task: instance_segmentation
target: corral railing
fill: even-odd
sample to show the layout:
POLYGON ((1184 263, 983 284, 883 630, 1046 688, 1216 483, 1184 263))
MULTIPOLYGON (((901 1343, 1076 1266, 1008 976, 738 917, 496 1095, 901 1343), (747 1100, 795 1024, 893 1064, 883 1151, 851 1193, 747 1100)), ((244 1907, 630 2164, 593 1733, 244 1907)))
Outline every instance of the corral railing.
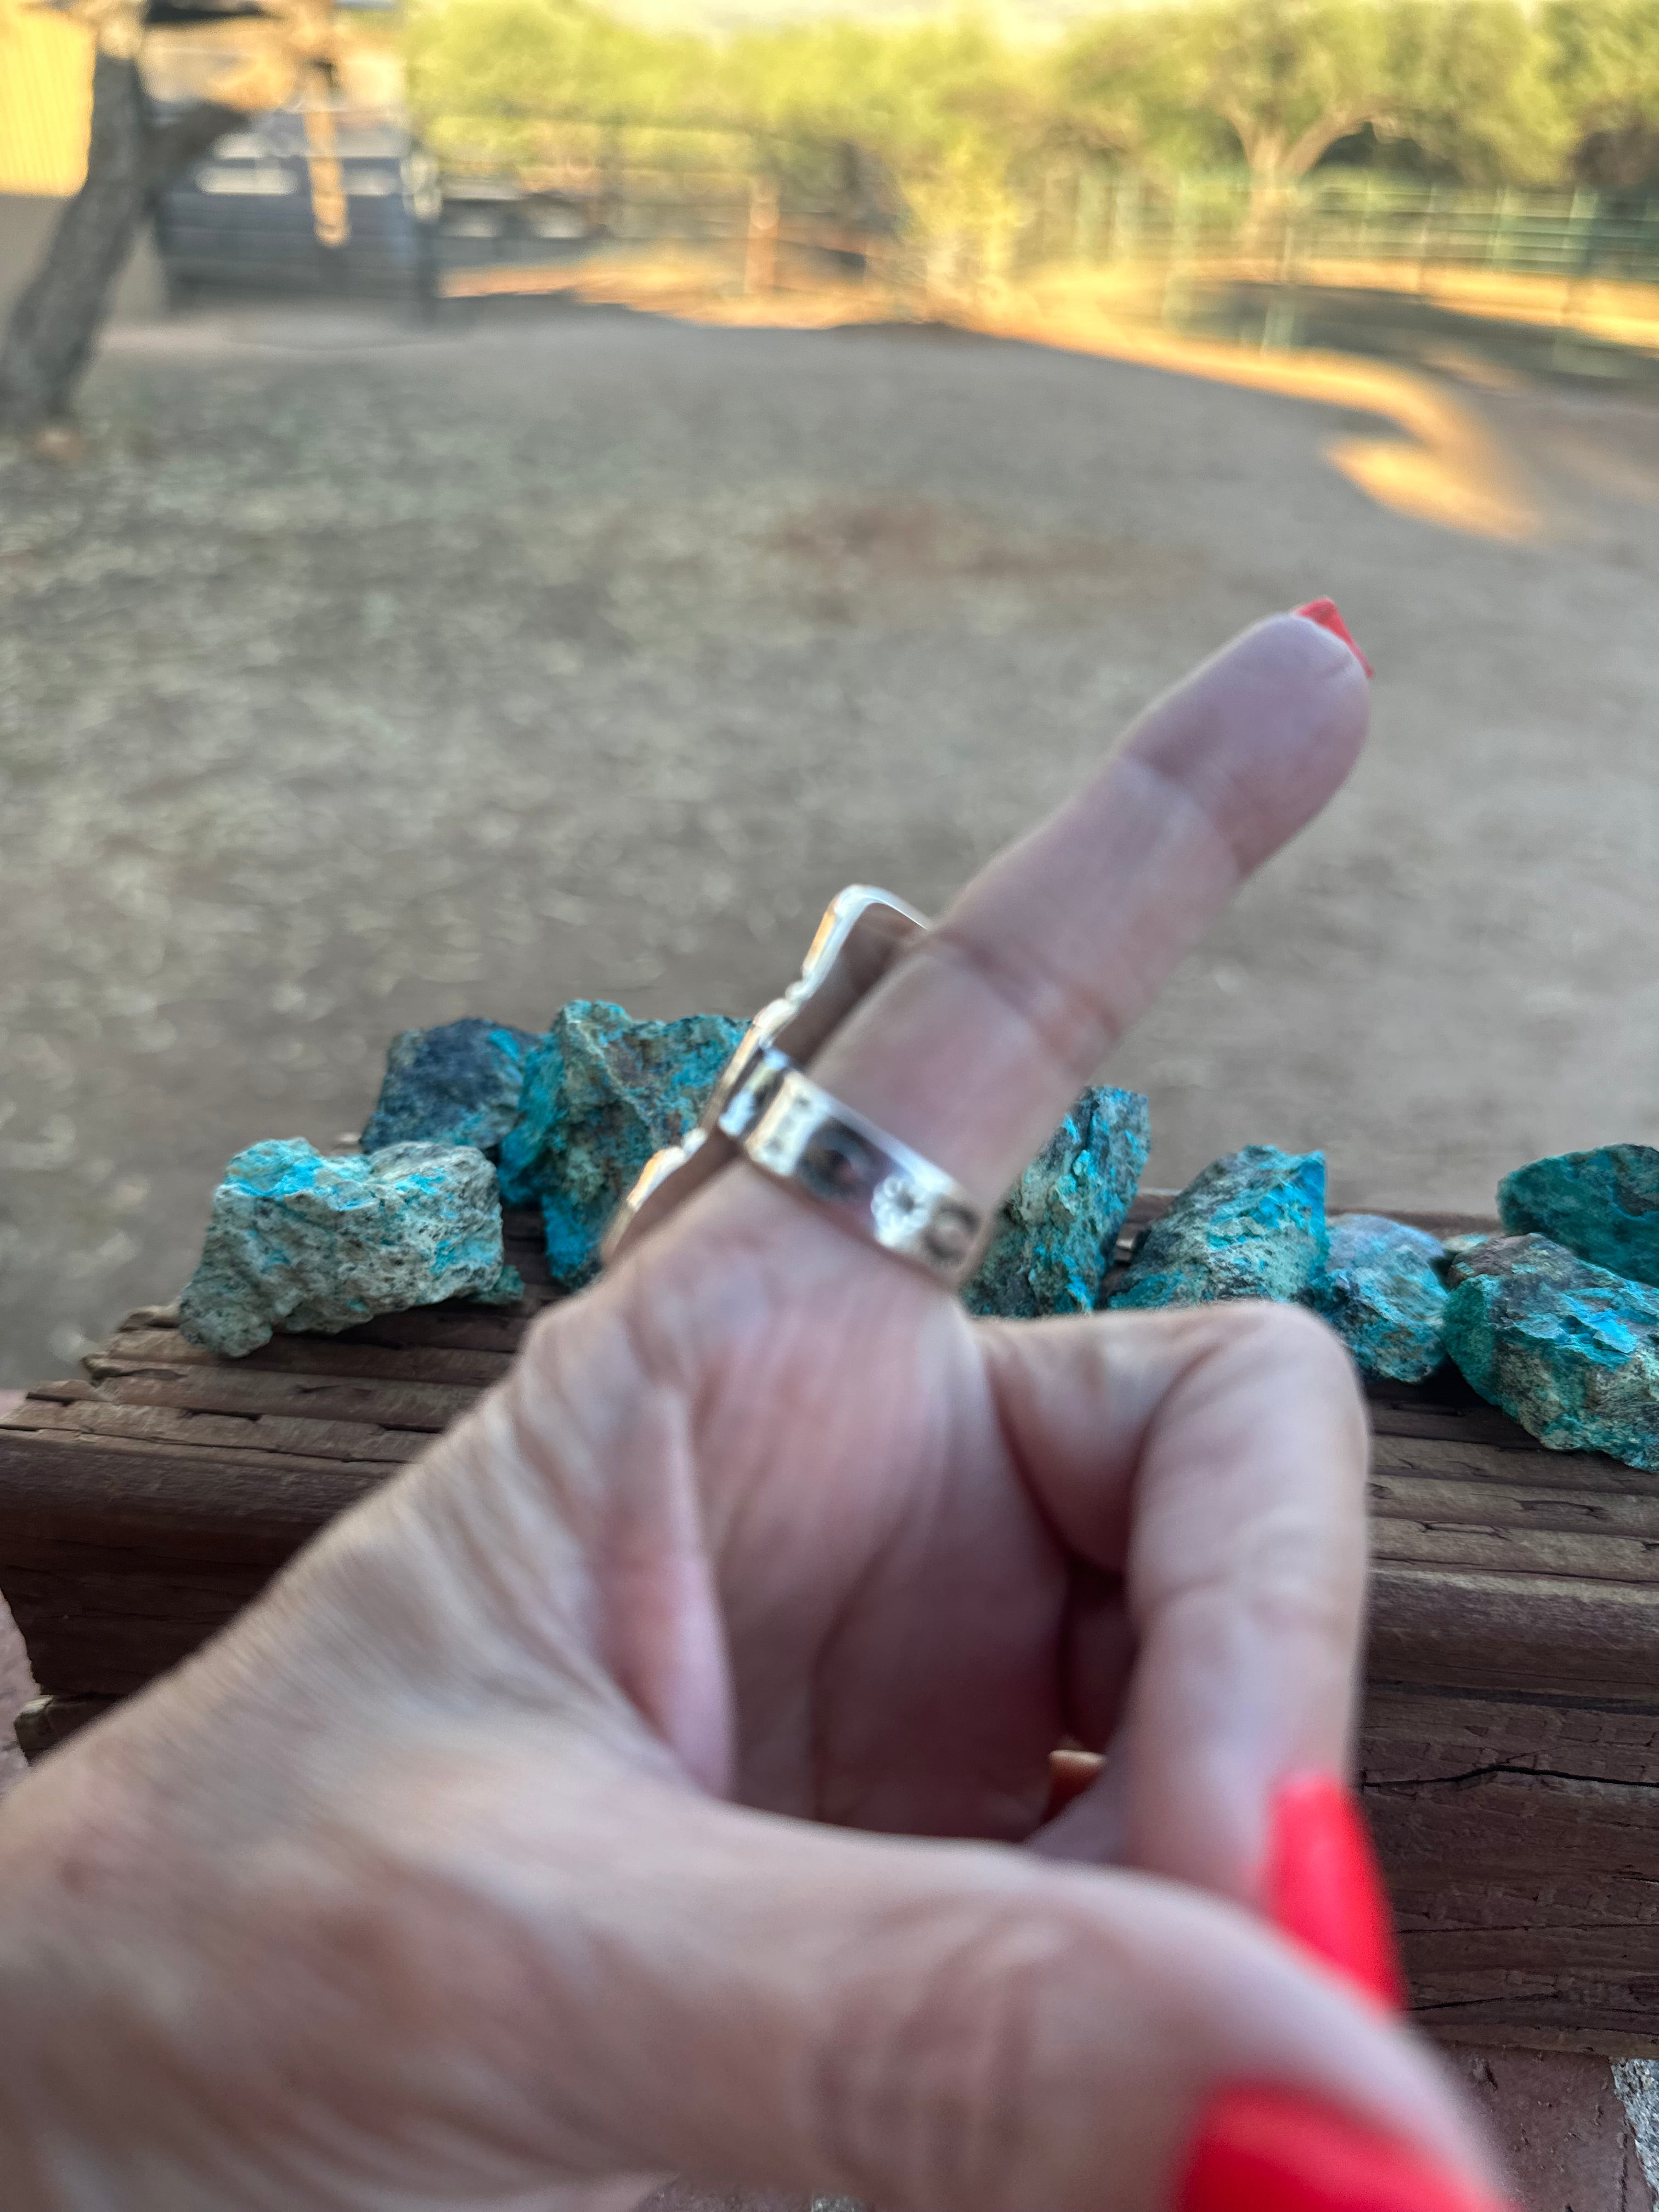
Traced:
POLYGON ((753 234, 757 204, 775 207, 784 241, 834 225, 842 246, 875 258, 888 275, 945 260, 969 277, 1013 276, 1046 267, 1127 261, 1234 263, 1302 281, 1339 281, 1341 269, 1380 265, 1659 284, 1659 197, 1512 186, 1476 190, 1401 179, 1380 172, 1333 168, 1291 185, 1273 188, 1239 173, 1164 178, 1114 169, 1084 156, 1060 155, 1028 164, 960 211, 951 212, 902 172, 849 144, 763 137, 720 124, 498 115, 428 117, 422 131, 443 172, 447 230, 526 251, 532 239, 565 240, 567 251, 602 240, 741 244, 753 234))
POLYGON ((424 118, 422 137, 440 167, 445 260, 577 253, 604 243, 734 246, 750 262, 757 235, 861 260, 902 228, 903 205, 882 167, 850 142, 767 136, 695 118, 671 123, 523 114, 439 115, 424 118))
POLYGON ((1049 173, 1022 244, 1035 260, 1278 255, 1288 262, 1389 262, 1573 277, 1593 274, 1625 281, 1659 282, 1659 198, 1509 186, 1480 191, 1403 181, 1376 172, 1328 170, 1290 186, 1267 190, 1245 176, 1209 175, 1162 180, 1078 167, 1049 173))

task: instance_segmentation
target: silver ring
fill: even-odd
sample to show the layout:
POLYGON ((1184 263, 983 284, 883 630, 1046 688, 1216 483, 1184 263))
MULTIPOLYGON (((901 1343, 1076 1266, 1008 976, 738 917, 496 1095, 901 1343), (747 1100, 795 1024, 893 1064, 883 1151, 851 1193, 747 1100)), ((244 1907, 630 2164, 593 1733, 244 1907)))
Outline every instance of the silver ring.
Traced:
POLYGON ((765 1173, 835 1213, 850 1230, 954 1288, 971 1276, 989 1235, 991 1218, 954 1178, 813 1082, 784 1046, 805 1058, 817 1053, 896 955, 927 927, 925 918, 892 895, 856 884, 839 894, 824 915, 798 981, 757 1016, 720 1077, 700 1122, 680 1144, 653 1156, 617 1211, 604 1240, 603 1260, 608 1265, 739 1152, 765 1173))
POLYGON ((972 1273, 987 1227, 985 1214, 965 1189, 945 1172, 838 1099, 779 1052, 763 1048, 743 1082, 731 1093, 718 1124, 757 1168, 833 1212, 857 1233, 956 1288, 972 1273))

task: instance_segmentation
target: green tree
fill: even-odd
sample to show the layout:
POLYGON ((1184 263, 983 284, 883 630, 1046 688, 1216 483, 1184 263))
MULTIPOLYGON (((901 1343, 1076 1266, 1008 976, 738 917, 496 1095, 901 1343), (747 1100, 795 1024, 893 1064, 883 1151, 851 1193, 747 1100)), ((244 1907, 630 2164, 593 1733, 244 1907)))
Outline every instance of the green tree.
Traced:
POLYGON ((1193 101, 1231 126, 1251 175, 1257 208, 1306 174, 1335 142, 1364 124, 1389 117, 1395 102, 1394 11, 1370 0, 1201 0, 1181 26, 1193 101))
POLYGON ((1237 155, 1233 133, 1200 103, 1207 79, 1200 39, 1194 39, 1186 9, 1165 6, 1125 10, 1083 24, 1059 44, 1050 64, 1053 104, 1062 127, 1080 149, 1139 169, 1178 171, 1223 167, 1237 155))
POLYGON ((1029 182, 1036 163, 1054 141, 1056 126, 1045 72, 1038 58, 1017 52, 981 22, 966 19, 882 28, 841 19, 740 36, 726 50, 720 77, 729 112, 752 126, 787 138, 853 143, 879 161, 900 193, 929 284, 949 287, 1000 275, 1029 209, 1029 182))
MULTIPOLYGON (((1083 140, 1145 167, 1193 169, 1242 155, 1255 181, 1257 210, 1316 167, 1336 142, 1368 124, 1380 138, 1407 138, 1471 180, 1544 179, 1558 173, 1571 133, 1552 71, 1549 45, 1518 0, 1202 0, 1194 8, 1126 12, 1085 27, 1061 46, 1056 61, 1063 104, 1083 140)), ((1644 10, 1659 21, 1659 0, 1553 0, 1564 10, 1613 6, 1644 10)))
POLYGON ((1514 0, 1405 0, 1393 12, 1395 96, 1389 112, 1380 119, 1385 134, 1409 138, 1470 182, 1548 180, 1559 173, 1571 138, 1571 125, 1550 71, 1548 49, 1534 18, 1514 0))
POLYGON ((437 151, 482 153, 506 161, 533 160, 549 144, 549 117, 590 120, 690 120, 707 101, 714 61, 707 42, 691 34, 652 33, 618 20, 586 0, 415 0, 405 22, 404 47, 410 102, 437 151))
POLYGON ((1659 0, 1545 0, 1539 25, 1549 80, 1558 100, 1565 133, 1581 149, 1590 139, 1626 140, 1645 160, 1651 156, 1651 135, 1659 126, 1659 0))

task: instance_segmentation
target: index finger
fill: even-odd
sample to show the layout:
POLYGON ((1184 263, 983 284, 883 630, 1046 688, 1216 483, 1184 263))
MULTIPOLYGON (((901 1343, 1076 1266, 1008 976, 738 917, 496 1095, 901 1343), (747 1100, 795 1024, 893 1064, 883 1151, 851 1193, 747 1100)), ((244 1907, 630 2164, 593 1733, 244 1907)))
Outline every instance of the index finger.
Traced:
POLYGON ((1368 722, 1367 684, 1355 651, 1313 622, 1286 614, 1250 629, 1146 712, 1108 765, 1044 823, 996 857, 861 1003, 811 1064, 814 1079, 990 1200, 1022 1170, 1169 973, 1248 875, 1314 816, 1345 779, 1361 749, 1368 722))

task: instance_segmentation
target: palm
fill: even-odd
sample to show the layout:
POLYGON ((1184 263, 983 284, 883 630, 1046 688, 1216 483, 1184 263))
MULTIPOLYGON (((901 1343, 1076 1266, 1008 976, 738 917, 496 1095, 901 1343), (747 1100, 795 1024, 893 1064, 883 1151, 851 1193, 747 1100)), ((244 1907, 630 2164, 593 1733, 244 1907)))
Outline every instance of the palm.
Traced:
POLYGON ((954 1302, 765 1190, 712 1194, 710 1212, 747 1202, 767 1243, 724 1256, 691 1226, 687 1249, 641 1285, 649 1318, 632 1333, 682 1346, 697 1466, 730 1650, 737 1723, 735 1790, 745 1802, 878 1831, 1008 1838, 1030 1831, 1047 1795, 1047 1754, 1071 1721, 1061 1674, 1069 1574, 1063 1549, 1026 1487, 1001 1431, 979 1331, 954 1302))

